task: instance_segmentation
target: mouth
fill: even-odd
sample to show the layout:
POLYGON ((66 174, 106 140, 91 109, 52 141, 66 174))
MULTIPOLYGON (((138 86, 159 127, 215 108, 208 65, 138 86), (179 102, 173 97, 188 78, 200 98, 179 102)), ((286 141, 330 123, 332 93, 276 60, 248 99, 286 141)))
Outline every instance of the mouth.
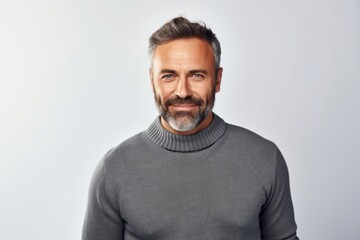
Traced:
POLYGON ((173 104, 168 107, 170 107, 177 111, 191 111, 198 106, 195 104, 191 104, 187 103, 185 104, 173 104))

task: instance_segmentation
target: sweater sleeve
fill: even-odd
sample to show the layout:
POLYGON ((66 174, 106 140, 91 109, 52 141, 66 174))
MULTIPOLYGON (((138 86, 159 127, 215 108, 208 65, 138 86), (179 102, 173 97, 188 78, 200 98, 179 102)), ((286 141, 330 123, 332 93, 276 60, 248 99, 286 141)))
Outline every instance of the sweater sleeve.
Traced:
POLYGON ((273 183, 269 194, 266 202, 262 208, 260 215, 261 237, 262 240, 298 240, 296 233, 297 228, 294 217, 294 213, 290 191, 288 170, 284 159, 280 151, 277 148, 276 153, 276 158, 273 179, 273 183))
POLYGON ((109 191, 106 185, 106 178, 105 163, 104 158, 99 164, 96 169, 92 178, 90 185, 87 209, 85 219, 83 225, 82 236, 82 240, 123 240, 123 221, 120 216, 119 211, 114 206, 109 195, 109 191))

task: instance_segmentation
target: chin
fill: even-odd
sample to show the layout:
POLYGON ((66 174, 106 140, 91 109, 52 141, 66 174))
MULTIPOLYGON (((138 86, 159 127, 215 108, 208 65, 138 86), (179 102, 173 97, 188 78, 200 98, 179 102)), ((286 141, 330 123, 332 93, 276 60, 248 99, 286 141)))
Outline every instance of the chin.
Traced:
POLYGON ((179 117, 175 119, 172 117, 171 117, 167 119, 167 121, 172 128, 177 131, 181 131, 183 132, 190 131, 196 128, 199 124, 201 119, 198 117, 194 119, 183 119, 187 117, 179 117), (183 118, 182 119, 178 119, 181 118, 183 118))

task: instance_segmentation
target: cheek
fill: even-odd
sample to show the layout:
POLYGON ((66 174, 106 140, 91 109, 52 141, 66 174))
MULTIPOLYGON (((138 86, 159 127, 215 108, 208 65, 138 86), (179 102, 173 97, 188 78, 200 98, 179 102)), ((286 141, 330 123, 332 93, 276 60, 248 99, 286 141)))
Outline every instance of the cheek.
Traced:
POLYGON ((172 95, 173 91, 174 90, 170 87, 172 86, 164 85, 158 85, 154 88, 155 90, 155 94, 156 92, 157 97, 163 100, 166 99, 172 95))
POLYGON ((197 95, 203 99, 205 99, 210 95, 212 94, 213 88, 212 84, 211 83, 209 84, 199 84, 193 87, 193 92, 197 94, 197 95))

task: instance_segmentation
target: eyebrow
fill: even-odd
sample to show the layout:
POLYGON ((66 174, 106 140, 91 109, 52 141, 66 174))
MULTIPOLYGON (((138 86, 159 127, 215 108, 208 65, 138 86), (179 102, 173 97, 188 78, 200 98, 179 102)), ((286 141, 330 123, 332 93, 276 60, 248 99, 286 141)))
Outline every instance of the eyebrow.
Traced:
MULTIPOLYGON (((205 70, 201 69, 193 69, 195 70, 191 70, 190 69, 189 74, 201 73, 203 74, 207 74, 209 73, 205 70)), ((172 74, 178 73, 174 70, 170 69, 163 69, 158 73, 162 74, 169 73, 174 73, 172 74)))
POLYGON ((205 74, 205 75, 209 73, 205 70, 201 69, 193 69, 195 70, 190 70, 189 72, 190 74, 199 73, 205 74))
POLYGON ((159 71, 160 74, 171 73, 176 73, 176 71, 175 70, 167 69, 161 69, 160 73, 159 71))

